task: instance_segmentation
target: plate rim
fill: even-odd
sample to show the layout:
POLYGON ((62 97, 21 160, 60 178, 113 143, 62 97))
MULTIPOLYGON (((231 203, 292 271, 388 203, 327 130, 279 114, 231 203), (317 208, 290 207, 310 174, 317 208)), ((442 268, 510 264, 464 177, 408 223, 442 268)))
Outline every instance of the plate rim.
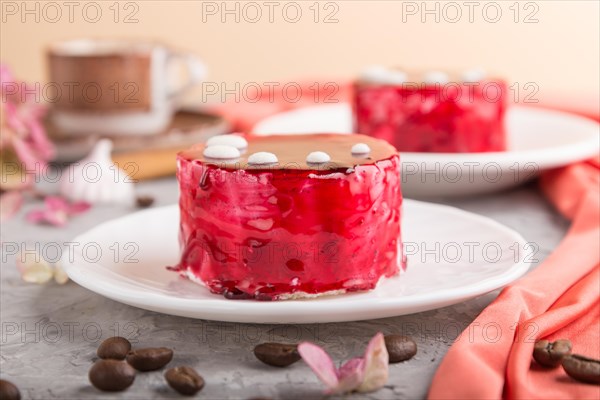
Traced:
MULTIPOLYGON (((585 140, 576 141, 565 145, 533 149, 510 150, 503 152, 469 153, 435 153, 401 152, 401 161, 406 162, 449 162, 447 158, 452 158, 452 162, 469 162, 473 161, 489 163, 497 163, 504 168, 511 166, 516 162, 530 162, 535 163, 543 170, 558 167, 594 156, 600 149, 600 136, 595 137, 591 136, 585 140), (561 152, 557 157, 557 150, 561 152)), ((261 125, 269 123, 273 119, 281 118, 285 116, 314 111, 323 112, 327 109, 338 109, 348 113, 352 105, 348 102, 340 102, 333 104, 322 104, 304 107, 280 112, 264 118, 257 123, 252 130, 252 134, 263 136, 268 134, 260 133, 261 125)), ((600 133, 600 123, 588 118, 567 112, 539 107, 512 105, 507 109, 507 113, 514 112, 521 112, 555 116, 572 119, 578 123, 587 124, 600 133)))
MULTIPOLYGON (((148 289, 125 282, 115 284, 110 281, 95 282, 85 279, 85 270, 95 264, 79 259, 77 251, 71 261, 64 254, 61 263, 69 278, 81 286, 104 297, 136 307, 171 315, 176 315, 192 318, 247 323, 293 323, 297 324, 352 321, 397 316, 430 310, 461 302, 502 288, 522 276, 528 271, 531 264, 523 259, 492 277, 456 288, 450 288, 433 293, 392 297, 380 297, 365 299, 359 296, 370 292, 360 292, 343 295, 343 301, 323 302, 332 298, 323 298, 266 302, 251 301, 231 301, 216 295, 214 299, 178 298, 158 292, 153 292, 148 297, 148 289), (255 318, 251 315, 240 319, 240 315, 255 308, 258 304, 265 309, 255 318), (376 316, 367 318, 359 317, 352 317, 350 313, 376 311, 376 316), (169 306, 161 305, 166 299, 178 302, 176 310, 162 311, 169 306), (272 316, 265 320, 265 316, 273 312, 278 313, 285 311, 286 317, 273 320, 272 316), (234 315, 220 315, 225 311, 234 311, 234 315), (349 307, 351 311, 339 312, 349 307), (335 317, 327 316, 336 313, 335 317), (306 314, 311 314, 307 320, 306 314), (298 322, 298 318, 305 319, 298 322)), ((434 207, 459 216, 465 216, 492 227, 513 239, 521 245, 526 243, 525 239, 516 231, 488 217, 445 205, 404 199, 405 203, 427 208, 434 207)), ((103 222, 75 237, 73 241, 81 241, 112 224, 152 213, 167 213, 177 208, 177 203, 166 206, 143 210, 103 222)))

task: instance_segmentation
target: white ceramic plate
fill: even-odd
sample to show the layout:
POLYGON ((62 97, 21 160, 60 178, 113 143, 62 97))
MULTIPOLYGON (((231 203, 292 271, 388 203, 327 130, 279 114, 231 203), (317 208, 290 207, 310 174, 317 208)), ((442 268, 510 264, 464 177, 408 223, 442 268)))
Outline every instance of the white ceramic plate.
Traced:
POLYGON ((111 299, 134 306, 163 313, 201 319, 251 323, 322 323, 380 318, 408 314, 441 307, 460 302, 502 287, 524 274, 529 267, 527 245, 519 234, 490 219, 449 207, 407 200, 403 207, 403 232, 408 258, 408 270, 400 276, 385 280, 373 291, 312 299, 265 302, 249 300, 228 300, 167 270, 164 266, 176 264, 179 257, 178 234, 179 212, 176 205, 143 211, 104 223, 74 239, 79 245, 73 255, 65 254, 62 264, 70 278, 82 286, 111 299))
MULTIPOLYGON (((562 166, 597 155, 600 147, 599 124, 591 120, 566 113, 542 109, 513 106, 507 113, 506 120, 509 139, 509 150, 505 152, 460 154, 448 153, 402 153, 401 159, 403 166, 403 192, 406 196, 420 198, 435 196, 472 195, 500 190, 523 183, 537 176, 541 171, 562 166)), ((349 104, 341 104, 314 106, 274 115, 258 123, 254 129, 255 134, 265 135, 277 133, 286 134, 321 132, 348 133, 352 132, 352 113, 349 104)))

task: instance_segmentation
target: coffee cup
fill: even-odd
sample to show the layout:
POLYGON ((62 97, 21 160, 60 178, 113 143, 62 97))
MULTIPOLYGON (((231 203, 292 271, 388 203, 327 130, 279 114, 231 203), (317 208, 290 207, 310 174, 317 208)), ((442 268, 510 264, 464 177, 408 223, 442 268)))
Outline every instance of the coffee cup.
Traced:
POLYGON ((47 86, 54 86, 54 93, 60 94, 53 97, 51 117, 55 126, 65 134, 72 135, 92 134, 107 135, 149 135, 159 133, 168 126, 183 94, 203 79, 206 73, 205 65, 194 55, 175 51, 162 44, 151 42, 131 40, 79 39, 52 44, 48 51, 48 58, 50 82, 47 86), (187 70, 185 82, 175 84, 178 66, 187 70))

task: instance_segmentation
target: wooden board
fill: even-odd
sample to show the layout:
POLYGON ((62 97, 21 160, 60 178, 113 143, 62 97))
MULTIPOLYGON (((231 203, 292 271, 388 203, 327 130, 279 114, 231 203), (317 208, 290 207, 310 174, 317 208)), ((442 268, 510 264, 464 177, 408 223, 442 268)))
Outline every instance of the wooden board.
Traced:
POLYGON ((194 144, 204 141, 213 136, 229 132, 230 126, 226 120, 217 115, 186 109, 176 113, 170 126, 164 131, 155 135, 125 136, 76 135, 68 136, 59 131, 51 122, 51 118, 47 118, 45 124, 48 135, 56 146, 57 155, 54 161, 58 163, 68 163, 80 160, 86 156, 99 138, 107 138, 113 141, 113 158, 115 162, 136 180, 142 180, 172 175, 176 169, 175 159, 176 153, 194 144))

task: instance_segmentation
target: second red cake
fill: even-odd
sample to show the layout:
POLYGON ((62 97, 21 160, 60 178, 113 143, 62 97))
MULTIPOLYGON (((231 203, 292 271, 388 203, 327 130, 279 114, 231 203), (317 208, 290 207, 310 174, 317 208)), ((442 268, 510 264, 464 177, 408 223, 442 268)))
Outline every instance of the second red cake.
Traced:
POLYGON ((355 131, 386 140, 394 145, 400 152, 431 152, 448 153, 493 152, 506 150, 506 136, 504 124, 504 117, 506 108, 507 86, 503 80, 486 77, 482 74, 473 72, 461 75, 440 73, 421 74, 417 73, 406 74, 398 70, 377 68, 355 83, 354 90, 354 107, 355 131))
POLYGON ((256 137, 248 138, 247 149, 242 138, 229 135, 216 141, 230 145, 217 144, 201 145, 179 154, 177 175, 180 186, 180 241, 182 248, 181 262, 174 269, 182 275, 207 286, 211 291, 232 299, 278 300, 373 289, 381 278, 395 275, 404 264, 400 239, 401 197, 399 156, 395 148, 384 141, 361 135, 316 134, 307 135, 256 137))

